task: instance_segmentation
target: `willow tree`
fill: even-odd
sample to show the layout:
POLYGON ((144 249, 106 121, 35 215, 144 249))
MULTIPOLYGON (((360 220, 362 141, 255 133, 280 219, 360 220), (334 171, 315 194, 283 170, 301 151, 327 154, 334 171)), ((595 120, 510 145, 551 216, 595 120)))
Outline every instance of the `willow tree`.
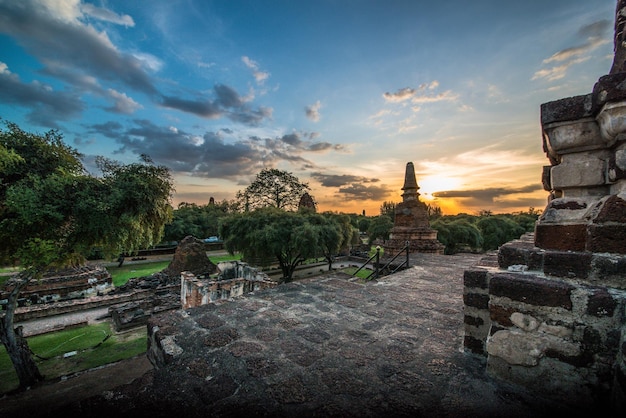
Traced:
POLYGON ((32 357, 26 340, 14 325, 14 316, 20 291, 32 280, 39 279, 50 267, 63 268, 79 266, 85 262, 85 256, 95 247, 100 247, 106 255, 135 250, 158 243, 163 233, 164 225, 171 220, 172 209, 170 203, 173 184, 168 168, 154 165, 146 155, 137 163, 125 165, 102 158, 97 159, 103 175, 96 177, 88 174, 80 160, 81 155, 63 142, 61 133, 50 131, 42 135, 22 131, 16 124, 5 122, 6 129, 0 131, 0 240, 3 244, 0 250, 0 260, 5 263, 19 263, 22 271, 10 279, 10 293, 6 310, 0 317, 0 338, 14 366, 22 389, 32 386, 43 379, 32 357))
POLYGON ((244 259, 275 259, 283 273, 283 281, 288 282, 292 280, 295 269, 307 259, 321 256, 328 252, 334 253, 339 249, 342 242, 342 227, 332 219, 312 212, 290 212, 271 207, 267 207, 248 212, 235 214, 223 219, 220 226, 220 235, 224 241, 225 248, 231 253, 239 252, 243 254, 244 259))

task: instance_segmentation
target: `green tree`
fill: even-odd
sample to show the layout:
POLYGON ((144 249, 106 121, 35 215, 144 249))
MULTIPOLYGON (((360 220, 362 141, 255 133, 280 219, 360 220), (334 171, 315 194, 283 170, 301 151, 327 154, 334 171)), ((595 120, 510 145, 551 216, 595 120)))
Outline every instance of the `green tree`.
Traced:
POLYGON ((394 225, 393 220, 389 216, 385 215, 381 215, 372 219, 368 231, 369 242, 372 243, 379 238, 385 241, 389 238, 390 232, 394 225))
POLYGON ((386 216, 390 218, 393 221, 395 218, 395 214, 396 204, 397 203, 384 201, 380 208, 380 215, 386 216))
POLYGON ((520 237, 526 230, 507 215, 488 215, 486 216, 482 216, 476 223, 476 225, 481 232, 483 243, 482 247, 485 251, 498 249, 500 245, 512 240, 520 237))
POLYGON ((341 228, 335 223, 321 215, 310 212, 289 212, 272 207, 267 207, 248 212, 234 214, 222 219, 220 226, 220 234, 224 242, 225 248, 232 254, 239 252, 243 254, 243 258, 248 260, 257 259, 276 259, 283 274, 283 281, 288 282, 292 280, 294 272, 297 266, 307 259, 317 257, 321 255, 335 253, 341 244, 341 228))
POLYGON ((254 181, 243 191, 237 192, 237 199, 244 211, 271 206, 279 209, 290 210, 297 210, 300 199, 310 188, 307 183, 300 182, 298 178, 289 172, 276 169, 264 169, 259 173, 254 181))
POLYGON ((80 265, 94 246, 102 248, 106 254, 116 254, 124 250, 133 250, 159 242, 164 226, 171 218, 170 197, 173 190, 171 176, 166 168, 153 165, 149 158, 142 156, 142 163, 123 165, 104 159, 97 160, 103 175, 97 178, 87 174, 80 160, 80 153, 62 142, 62 135, 53 130, 43 135, 24 132, 14 123, 5 123, 7 129, 0 131, 0 147, 2 156, 12 155, 10 164, 4 164, 0 176, 0 239, 3 243, 0 255, 3 261, 19 261, 23 270, 12 279, 12 286, 5 313, 0 318, 0 337, 17 372, 21 389, 32 386, 43 379, 32 357, 27 343, 20 330, 14 328, 14 315, 20 291, 32 280, 39 278, 51 267, 64 267, 80 265))
POLYGON ((481 250, 483 244, 481 232, 471 220, 465 216, 458 217, 442 217, 431 223, 431 227, 438 232, 437 236, 439 241, 445 245, 445 254, 454 254, 459 252, 468 250, 473 251, 481 250))
POLYGON ((427 211, 429 219, 430 220, 434 220, 443 216, 442 209, 438 206, 434 204, 427 204, 427 211))
POLYGON ((219 235, 219 220, 230 213, 231 208, 227 200, 216 204, 199 205, 192 203, 188 203, 184 202, 178 205, 178 208, 174 210, 173 215, 172 222, 165 226, 164 241, 180 241, 185 237, 190 235, 200 239, 219 235))
POLYGON ((358 221, 358 230, 361 232, 367 232, 371 223, 371 220, 368 218, 364 217, 360 217, 358 221))

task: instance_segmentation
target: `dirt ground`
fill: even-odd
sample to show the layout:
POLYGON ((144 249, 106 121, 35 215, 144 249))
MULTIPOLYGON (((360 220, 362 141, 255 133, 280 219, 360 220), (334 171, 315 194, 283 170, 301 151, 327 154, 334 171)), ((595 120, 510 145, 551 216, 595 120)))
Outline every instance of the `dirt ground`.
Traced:
POLYGON ((128 384, 153 368, 145 354, 136 357, 107 365, 99 368, 86 371, 63 380, 45 382, 40 386, 17 394, 9 395, 0 398, 0 416, 9 416, 13 415, 25 418, 38 416, 43 411, 57 408, 72 402, 93 396, 118 386, 128 384))

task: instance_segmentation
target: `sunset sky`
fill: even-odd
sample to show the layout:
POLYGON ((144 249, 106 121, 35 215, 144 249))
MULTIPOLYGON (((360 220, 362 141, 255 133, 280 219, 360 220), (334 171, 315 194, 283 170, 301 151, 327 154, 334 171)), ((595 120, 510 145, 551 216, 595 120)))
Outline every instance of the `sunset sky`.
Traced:
POLYGON ((94 158, 100 154, 125 163, 137 162, 140 154, 148 154, 156 163, 170 168, 175 178, 174 207, 181 202, 208 203, 209 198, 230 200, 248 185, 263 168, 287 170, 309 185, 320 210, 377 215, 383 201, 400 202, 406 162, 413 161, 422 201, 440 206, 445 214, 490 210, 497 213, 544 208, 547 194, 541 187, 542 166, 549 164, 542 149, 539 113, 543 102, 590 93, 598 78, 608 73, 612 62, 615 0, 400 0, 283 0, 134 0, 79 1, 75 0, 0 0, 0 117, 28 131, 42 133, 54 128, 63 133, 65 141, 84 155, 84 164, 95 173, 94 158))

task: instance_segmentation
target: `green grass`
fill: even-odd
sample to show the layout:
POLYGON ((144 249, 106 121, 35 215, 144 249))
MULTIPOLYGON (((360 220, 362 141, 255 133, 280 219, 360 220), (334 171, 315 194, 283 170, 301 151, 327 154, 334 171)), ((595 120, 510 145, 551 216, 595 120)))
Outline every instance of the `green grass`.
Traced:
MULTIPOLYGON (((121 267, 113 266, 107 268, 112 277, 114 286, 120 286, 126 283, 132 278, 147 276, 165 269, 169 265, 170 261, 168 260, 164 261, 146 263, 128 264, 121 267)), ((225 255, 215 256, 210 256, 209 259, 215 264, 226 261, 241 260, 241 254, 230 255, 229 253, 225 255)))
POLYGON ((170 261, 160 261, 158 262, 136 264, 132 264, 122 265, 122 267, 113 266, 107 268, 112 278, 114 286, 120 286, 128 282, 132 278, 147 276, 165 269, 169 265, 170 261))
MULTIPOLYGON (((52 380, 81 371, 97 367, 139 355, 147 351, 147 337, 145 328, 127 333, 113 333, 109 321, 97 324, 84 326, 31 337, 27 338, 31 350, 36 354, 35 359, 39 369, 46 380, 52 380), (75 355, 64 357, 64 353, 70 353, 76 351, 75 355)), ((0 393, 5 393, 17 388, 19 383, 14 369, 4 347, 0 345, 0 393)))
MULTIPOLYGON (((358 273, 356 277, 358 277, 362 279, 366 279, 372 272, 372 270, 367 269, 363 269, 358 272, 358 273)), ((341 271, 346 273, 352 275, 357 271, 358 267, 348 267, 341 270, 341 271)))

